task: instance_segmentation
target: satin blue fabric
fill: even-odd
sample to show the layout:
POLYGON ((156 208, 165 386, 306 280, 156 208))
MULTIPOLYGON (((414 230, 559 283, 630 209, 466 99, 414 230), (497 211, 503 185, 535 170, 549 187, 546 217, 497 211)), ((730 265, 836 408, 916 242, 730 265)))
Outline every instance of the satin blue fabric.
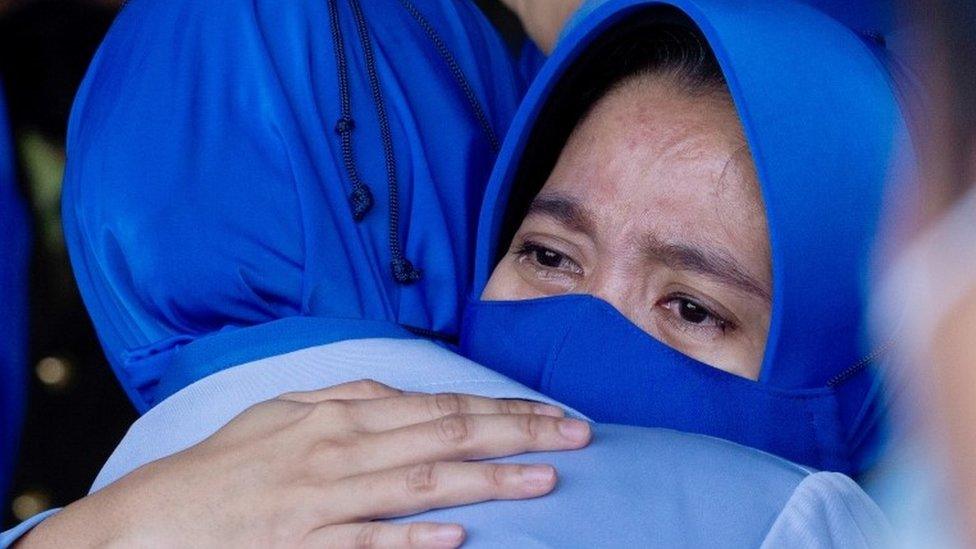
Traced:
POLYGON ((639 0, 600 0, 585 4, 529 91, 506 140, 488 188, 480 222, 473 297, 465 317, 461 346, 464 354, 560 400, 599 421, 668 427, 718 436, 762 449, 810 466, 856 474, 873 461, 882 439, 883 392, 870 362, 874 350, 864 344, 865 295, 871 249, 886 181, 896 152, 907 146, 907 132, 895 89, 875 40, 860 36, 836 20, 803 3, 784 1, 677 0, 662 2, 639 0), (725 75, 755 161, 765 203, 772 251, 773 289, 772 317, 760 380, 752 382, 693 361, 646 335, 606 303, 585 295, 516 302, 482 302, 478 298, 496 262, 505 218, 523 154, 537 145, 531 141, 535 121, 558 87, 559 80, 593 41, 640 15, 675 7, 697 25, 713 49, 725 75))
POLYGON ((96 55, 77 96, 70 121, 63 207, 65 231, 73 269, 109 361, 138 410, 145 410, 184 385, 236 362, 351 337, 411 337, 404 326, 447 340, 457 337, 460 311, 470 285, 476 214, 497 149, 525 88, 522 67, 474 4, 449 0, 337 1, 337 18, 329 12, 330 1, 223 0, 218 2, 131 0, 121 12, 96 55), (275 324, 278 343, 263 347, 258 336, 245 352, 239 348, 248 336, 225 336, 293 317, 324 318, 313 333, 289 332, 289 322, 275 324), (399 284, 391 273, 394 241, 423 275, 415 284, 399 284), (355 188, 349 165, 372 192, 373 204, 361 221, 354 220, 349 196, 355 188), (337 72, 345 65, 349 84, 351 150, 343 151, 339 123, 344 99, 337 72), (386 154, 379 102, 387 114, 392 155, 386 154), (354 3, 361 9, 369 41, 363 43, 354 3), (392 198, 397 198, 399 219, 391 236, 392 198), (375 75, 380 97, 377 104, 370 81, 375 75), (343 51, 334 47, 337 26, 343 51), (207 362, 193 356, 226 357, 207 362), (399 188, 391 189, 389 167, 399 188))
POLYGON ((24 412, 27 380, 28 266, 30 247, 28 214, 26 204, 16 185, 14 145, 8 124, 6 105, 0 80, 0 259, 0 351, 0 501, 5 501, 17 454, 18 443, 24 412))

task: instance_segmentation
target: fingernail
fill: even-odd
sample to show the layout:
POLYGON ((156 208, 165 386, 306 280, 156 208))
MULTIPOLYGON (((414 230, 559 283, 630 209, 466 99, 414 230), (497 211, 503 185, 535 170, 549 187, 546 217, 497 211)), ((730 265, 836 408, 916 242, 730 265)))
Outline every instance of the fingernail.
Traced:
POLYGON ((561 417, 564 415, 564 411, 560 408, 555 406, 544 404, 533 404, 533 413, 540 415, 544 415, 554 417, 561 417))
POLYGON ((584 422, 573 419, 564 419, 559 422, 558 427, 561 434, 566 438, 575 442, 580 442, 586 440, 589 435, 589 426, 584 422))
POLYGON ((523 482, 536 486, 547 486, 551 484, 555 476, 555 471, 553 467, 546 465, 530 465, 521 468, 520 475, 523 482))
POLYGON ((457 547, 463 542, 465 534, 463 528, 459 525, 438 525, 428 532, 429 541, 434 544, 444 547, 457 547))

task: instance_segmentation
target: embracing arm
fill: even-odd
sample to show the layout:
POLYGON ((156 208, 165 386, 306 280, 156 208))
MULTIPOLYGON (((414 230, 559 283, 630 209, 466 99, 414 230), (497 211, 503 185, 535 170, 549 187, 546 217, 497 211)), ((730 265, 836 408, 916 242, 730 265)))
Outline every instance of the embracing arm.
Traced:
MULTIPOLYGON (((442 525, 460 535, 460 523, 479 546, 715 546, 715 540, 734 540, 741 545, 772 547, 801 545, 870 547, 883 537, 884 521, 874 504, 850 480, 831 473, 809 474, 806 470, 769 455, 720 440, 672 431, 594 424, 597 440, 583 452, 512 456, 505 463, 458 463, 485 468, 456 477, 446 468, 408 467, 414 475, 358 475, 373 480, 355 486, 345 483, 353 497, 327 485, 344 471, 391 453, 359 443, 360 456, 326 460, 332 465, 305 476, 313 486, 298 490, 288 471, 302 471, 301 451, 279 455, 269 463, 262 448, 280 447, 283 438, 267 410, 243 418, 265 418, 247 445, 235 444, 234 421, 215 436, 210 451, 190 450, 198 457, 169 465, 161 461, 124 479, 131 497, 122 495, 105 510, 89 504, 86 520, 80 512, 70 522, 50 522, 51 529, 25 541, 44 547, 44 540, 117 540, 202 546, 269 541, 260 535, 262 529, 296 543, 415 546, 434 547, 457 545, 461 537, 444 544, 417 540, 442 525), (533 488, 520 481, 506 483, 508 466, 530 466, 541 461, 555 464, 566 481, 551 500, 455 507, 405 519, 423 522, 362 523, 366 519, 485 499, 521 499, 549 491, 555 478, 533 488), (310 526, 340 513, 348 523, 325 522, 309 536, 303 536, 310 526), (258 464, 255 470, 224 466, 226 461, 258 464), (171 480, 140 480, 141 471, 171 480), (729 502, 736 502, 736 512, 729 512, 729 502), (120 527, 124 536, 108 535, 120 527)), ((403 401, 392 415, 393 398, 383 403, 362 403, 336 417, 360 417, 356 424, 385 426, 408 415, 411 407, 422 414, 439 409, 507 405, 511 401, 468 400, 423 396, 412 406, 403 401), (369 407, 382 414, 363 416, 369 407)), ((413 444, 400 442, 394 446, 416 454, 438 437, 425 436, 413 444)), ((325 434, 332 421, 322 420, 309 424, 309 433, 325 434)), ((321 392, 296 394, 307 401, 321 398, 321 392)), ((547 440, 546 429, 528 428, 538 436, 547 440)), ((347 405, 325 405, 314 408, 340 410, 347 405)), ((483 432, 474 423, 467 433, 483 432)), ((332 451, 326 443, 320 452, 332 451)))
POLYGON ((554 47, 557 39, 565 24, 574 11, 581 5, 582 0, 500 0, 518 16, 527 33, 546 54, 550 53, 554 47))
POLYGON ((424 522, 401 524, 371 522, 380 518, 408 515, 434 508, 498 499, 525 499, 547 494, 556 484, 555 470, 549 465, 505 464, 466 461, 529 451, 579 448, 590 441, 586 423, 561 417, 560 409, 535 403, 449 394, 408 394, 374 382, 355 382, 317 391, 286 394, 249 408, 206 440, 179 453, 145 465, 43 521, 18 542, 17 547, 58 547, 70 540, 72 546, 89 547, 110 544, 145 546, 202 546, 269 545, 455 547, 464 540, 464 530, 459 524, 424 522))

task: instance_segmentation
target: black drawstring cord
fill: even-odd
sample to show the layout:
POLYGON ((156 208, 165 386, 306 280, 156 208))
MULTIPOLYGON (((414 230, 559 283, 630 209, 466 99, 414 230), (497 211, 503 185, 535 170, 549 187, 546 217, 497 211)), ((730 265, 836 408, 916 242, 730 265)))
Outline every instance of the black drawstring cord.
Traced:
POLYGON ((380 127, 385 159, 389 194, 389 244, 391 252, 391 267, 395 280, 402 284, 409 284, 420 280, 422 274, 403 254, 400 246, 398 233, 399 219, 399 201, 396 162, 389 120, 382 97, 373 49, 369 33, 359 0, 349 0, 356 22, 358 32, 365 59, 370 88, 380 127))
POLYGON ((426 34, 443 60, 447 65, 455 80, 465 97, 475 117, 479 122, 493 152, 497 153, 500 149, 500 144, 496 134, 488 118, 456 59, 434 28, 410 0, 399 0, 400 4, 413 18, 426 34))
MULTIPOLYGON (((402 284, 410 284, 420 280, 422 273, 403 254, 399 240, 399 189, 395 154, 390 123, 383 99, 372 42, 359 0, 347 0, 353 12, 365 60, 371 93, 380 128, 385 160, 389 197, 389 244, 391 255, 391 269, 395 280, 402 284)), ((336 123, 335 130, 341 139, 343 163, 353 188, 349 198, 354 218, 359 222, 373 206, 373 197, 369 187, 360 179, 356 166, 351 135, 355 127, 352 111, 346 52, 339 17, 338 0, 328 0, 332 36, 337 66, 341 107, 340 119, 336 123)), ((399 0, 403 7, 424 31, 449 69, 479 123, 492 150, 498 152, 499 141, 485 112, 456 59, 433 27, 410 0, 399 0)))
POLYGON ((458 335, 452 335, 437 331, 403 324, 399 325, 408 331, 423 338, 442 342, 451 345, 457 345, 459 341, 458 335))
POLYGON ((341 108, 341 115, 334 129, 341 139, 343 163, 353 188, 349 198, 354 219, 358 221, 362 219, 371 208, 373 203, 372 193, 367 185, 362 182, 357 171, 354 156, 351 139, 351 134, 355 126, 351 111, 351 96, 349 88, 347 62, 344 44, 338 16, 338 9, 337 0, 329 0, 328 5, 333 43, 337 67, 341 108))

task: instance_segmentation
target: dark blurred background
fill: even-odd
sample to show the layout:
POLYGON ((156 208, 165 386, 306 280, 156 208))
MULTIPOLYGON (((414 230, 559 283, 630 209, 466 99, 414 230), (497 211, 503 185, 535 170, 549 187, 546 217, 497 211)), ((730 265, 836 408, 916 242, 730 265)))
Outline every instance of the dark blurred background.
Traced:
POLYGON ((65 133, 71 102, 89 62, 122 0, 0 0, 0 69, 16 151, 19 184, 30 205, 34 241, 30 270, 28 365, 30 369, 27 412, 12 489, 3 510, 5 528, 49 506, 64 505, 84 494, 99 468, 136 414, 121 390, 103 356, 73 280, 61 232, 60 215, 60 188, 64 162, 65 133))
MULTIPOLYGON (((71 103, 89 62, 124 0, 0 0, 0 69, 16 151, 18 183, 30 206, 33 234, 29 297, 29 371, 28 406, 12 490, 3 506, 3 530, 46 508, 65 505, 84 495, 101 466, 136 415, 105 361, 74 282, 62 237, 60 217, 60 188, 65 159, 65 134, 71 103)), ((522 39, 517 22, 494 0, 476 0, 515 46, 522 39)))

